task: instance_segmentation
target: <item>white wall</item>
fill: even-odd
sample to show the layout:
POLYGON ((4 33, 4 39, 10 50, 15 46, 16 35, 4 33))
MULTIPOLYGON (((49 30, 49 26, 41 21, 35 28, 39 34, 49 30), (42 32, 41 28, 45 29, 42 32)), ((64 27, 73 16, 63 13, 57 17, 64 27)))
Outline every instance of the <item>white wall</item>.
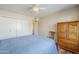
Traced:
POLYGON ((20 36, 31 35, 33 30, 32 17, 23 15, 16 13, 2 10, 0 10, 0 39, 4 39, 16 37, 20 36))
MULTIPOLYGON (((65 9, 61 11, 54 13, 54 14, 43 17, 40 18, 39 23, 39 35, 49 36, 47 35, 49 35, 49 31, 53 31, 57 32, 57 23, 60 22, 64 22, 74 20, 72 21, 77 20, 79 20, 78 16, 79 17, 78 13, 79 15, 79 11, 78 7, 72 7, 74 8, 65 9)), ((55 39, 56 39, 56 38, 55 37, 55 39)))

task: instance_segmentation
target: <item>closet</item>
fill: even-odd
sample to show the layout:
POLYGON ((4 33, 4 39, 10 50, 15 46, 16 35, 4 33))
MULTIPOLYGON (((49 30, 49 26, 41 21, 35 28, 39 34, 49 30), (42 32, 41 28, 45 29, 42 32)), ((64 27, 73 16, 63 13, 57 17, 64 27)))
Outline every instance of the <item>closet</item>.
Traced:
POLYGON ((70 51, 74 53, 79 53, 79 21, 74 21, 70 22, 61 22, 57 24, 57 40, 59 41, 57 41, 59 48, 60 48, 70 51))
POLYGON ((32 33, 32 24, 31 26, 32 22, 30 19, 19 19, 5 16, 0 16, 0 40, 5 39, 17 37, 22 36, 31 35, 32 33))

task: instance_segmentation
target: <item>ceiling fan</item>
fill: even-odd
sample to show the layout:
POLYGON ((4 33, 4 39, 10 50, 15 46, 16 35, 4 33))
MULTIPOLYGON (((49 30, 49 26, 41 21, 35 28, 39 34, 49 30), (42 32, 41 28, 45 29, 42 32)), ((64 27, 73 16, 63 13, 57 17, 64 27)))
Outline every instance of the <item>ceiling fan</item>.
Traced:
POLYGON ((47 9, 39 6, 41 5, 37 4, 33 4, 31 8, 30 6, 29 9, 31 12, 38 13, 40 13, 40 11, 47 9))
POLYGON ((32 6, 27 8, 27 9, 29 12, 34 13, 35 17, 34 15, 33 20, 34 22, 38 22, 39 20, 38 13, 39 15, 40 11, 47 9, 39 6, 41 5, 37 4, 32 4, 32 6))

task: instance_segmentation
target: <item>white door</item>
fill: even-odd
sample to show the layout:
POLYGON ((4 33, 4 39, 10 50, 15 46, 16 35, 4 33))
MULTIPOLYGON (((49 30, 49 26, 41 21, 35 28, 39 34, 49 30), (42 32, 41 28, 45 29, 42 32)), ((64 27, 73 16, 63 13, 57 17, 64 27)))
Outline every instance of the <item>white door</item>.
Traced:
POLYGON ((11 18, 5 17, 0 17, 0 39, 4 39, 16 37, 16 20, 11 18))
POLYGON ((33 26, 34 25, 33 27, 34 29, 34 35, 38 35, 38 22, 34 22, 33 26))
POLYGON ((22 20, 17 20, 17 37, 22 36, 24 36, 32 34, 31 29, 31 25, 30 27, 31 23, 29 20, 24 20, 20 19, 22 20))

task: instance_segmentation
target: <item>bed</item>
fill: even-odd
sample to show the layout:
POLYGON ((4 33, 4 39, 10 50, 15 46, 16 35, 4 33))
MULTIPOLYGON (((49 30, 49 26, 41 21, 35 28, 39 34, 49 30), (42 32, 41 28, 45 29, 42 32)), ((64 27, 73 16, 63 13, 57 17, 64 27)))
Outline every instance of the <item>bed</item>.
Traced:
POLYGON ((29 36, 25 36, 14 38, 6 39, 4 40, 0 40, 0 54, 56 54, 57 52, 56 44, 55 44, 54 40, 51 39, 44 36, 32 35, 27 35, 29 36))

